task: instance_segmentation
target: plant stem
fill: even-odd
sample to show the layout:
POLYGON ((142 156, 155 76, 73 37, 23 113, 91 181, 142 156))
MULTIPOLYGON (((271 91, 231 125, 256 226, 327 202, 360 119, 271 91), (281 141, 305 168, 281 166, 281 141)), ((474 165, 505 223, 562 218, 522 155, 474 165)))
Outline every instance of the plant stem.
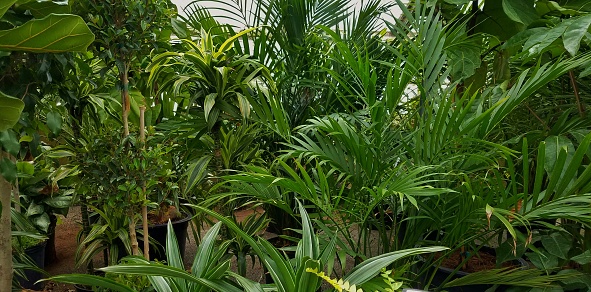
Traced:
MULTIPOLYGON (((0 174, 0 202, 1 206, 0 221, 0 291, 11 291, 12 287, 12 256, 11 233, 11 195, 12 185, 0 174)), ((0 160, 5 157, 3 150, 0 147, 0 160)))
POLYGON ((122 119, 124 130, 124 137, 129 136, 129 129, 128 118, 130 110, 129 86, 128 73, 128 67, 126 64, 124 71, 120 73, 120 78, 122 89, 121 88, 122 108, 122 119))
MULTIPOLYGON (((144 202, 142 206, 142 220, 143 226, 144 250, 144 256, 146 260, 150 261, 149 252, 149 238, 148 227, 147 206, 146 204, 147 198, 145 182, 142 182, 142 188, 143 192, 144 202)), ((145 113, 146 107, 142 105, 140 108, 140 129, 139 127, 140 135, 140 140, 143 144, 141 152, 145 149, 145 113)))
POLYGON ((576 78, 573 71, 571 70, 570 69, 569 74, 569 75, 574 92, 575 98, 576 98, 577 108, 580 116, 583 118, 585 117, 585 106, 582 102, 580 98, 578 86, 576 82, 576 78))

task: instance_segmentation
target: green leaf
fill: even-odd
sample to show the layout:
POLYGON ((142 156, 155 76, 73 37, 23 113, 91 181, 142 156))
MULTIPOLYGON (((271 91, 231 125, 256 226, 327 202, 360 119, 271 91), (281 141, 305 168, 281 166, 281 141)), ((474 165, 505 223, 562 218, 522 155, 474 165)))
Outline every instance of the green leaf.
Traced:
POLYGON ((62 1, 58 2, 52 1, 46 1, 39 0, 35 1, 31 1, 21 5, 18 5, 17 10, 27 10, 36 18, 42 18, 47 16, 52 13, 59 14, 67 14, 71 13, 71 9, 67 1, 62 1))
POLYGON ((575 56, 579 50, 581 41, 584 35, 588 33, 589 27, 591 24, 591 15, 585 15, 573 21, 566 29, 563 36, 563 41, 565 48, 571 56, 575 56))
POLYGON ((502 3, 505 14, 512 20, 523 24, 527 26, 539 18, 536 11, 534 7, 534 0, 503 0, 502 3))
POLYGON ((438 246, 433 247, 413 248, 388 253, 377 256, 364 261, 353 269, 342 281, 348 281, 352 284, 360 285, 368 281, 376 276, 380 272, 382 268, 386 267, 399 259, 410 256, 447 250, 449 248, 438 246))
POLYGON ((208 121, 209 117, 209 115, 216 102, 216 99, 218 94, 216 93, 210 93, 212 94, 208 94, 205 98, 204 105, 205 116, 205 120, 208 121))
POLYGON ((481 62, 480 53, 479 49, 475 47, 468 47, 464 46, 459 48, 453 47, 452 49, 448 50, 449 62, 452 69, 451 74, 454 78, 454 80, 458 80, 466 78, 474 75, 475 71, 481 66, 481 62))
POLYGON ((81 17, 72 15, 60 15, 52 14, 42 19, 35 19, 30 21, 19 27, 8 30, 0 31, 0 50, 17 51, 26 51, 40 53, 44 52, 49 53, 72 52, 85 52, 87 47, 94 41, 94 36, 81 17))
POLYGON ((18 173, 31 176, 34 174, 34 166, 33 164, 28 162, 18 161, 16 164, 18 172, 18 173))
POLYGON ((557 267, 558 265, 558 259, 557 257, 553 255, 548 253, 546 254, 535 253, 531 252, 533 253, 527 253, 525 254, 530 261, 539 269, 544 270, 551 270, 557 267))
POLYGON ((11 130, 7 130, 7 131, 0 132, 0 146, 13 156, 17 156, 20 149, 20 144, 15 132, 11 130))
POLYGON ((551 174, 557 162, 560 152, 566 149, 567 155, 565 165, 568 165, 572 159, 574 155, 575 150, 574 146, 571 141, 567 138, 563 136, 553 136, 549 137, 545 140, 546 144, 546 150, 544 167, 549 174, 551 174))
POLYGON ((524 50, 528 52, 530 56, 537 55, 543 51, 555 41, 560 37, 561 37, 566 29, 566 26, 559 25, 551 29, 541 29, 535 34, 530 37, 526 42, 524 46, 524 50))
POLYGON ((543 0, 538 0, 536 3, 536 10, 538 13, 538 15, 544 15, 557 12, 563 15, 579 15, 580 13, 579 11, 572 9, 568 9, 561 6, 557 3, 555 1, 543 0))
POLYGON ((0 131, 5 131, 8 129, 13 127, 18 121, 21 113, 24 108, 24 104, 21 100, 7 95, 0 91, 0 112, 2 113, 0 116, 0 131))
POLYGON ((187 173, 187 182, 184 191, 186 194, 205 178, 207 171, 207 167, 209 163, 213 157, 209 155, 200 158, 194 163, 189 166, 187 173))
POLYGON ((572 257, 571 260, 577 262, 578 264, 585 265, 591 263, 591 250, 586 250, 586 251, 579 255, 572 257))
POLYGON ((67 196, 55 196, 57 197, 53 197, 43 200, 43 203, 53 208, 58 209, 62 209, 69 208, 71 204, 72 198, 73 197, 67 196))
POLYGON ((1 160, 0 161, 0 175, 2 175, 6 180, 10 182, 14 182, 16 180, 17 174, 17 170, 16 166, 10 159, 6 158, 5 158, 1 160))
POLYGON ((568 253, 572 247, 572 243, 569 237, 565 236, 558 232, 554 232, 546 236, 543 236, 541 241, 544 247, 547 251, 549 253, 556 256, 561 259, 568 259, 568 253))
POLYGON ((32 223, 37 227, 43 231, 46 232, 48 231, 48 228, 50 224, 50 219, 48 214, 47 213, 43 213, 42 215, 30 217, 32 223))
POLYGON ((11 6, 17 2, 17 0, 3 0, 4 3, 0 3, 0 18, 2 17, 11 6))
POLYGON ((26 216, 31 216, 38 215, 44 213, 44 207, 41 205, 36 204, 35 202, 31 202, 31 203, 27 209, 26 214, 26 216))
POLYGON ((48 152, 47 153, 47 157, 53 158, 57 158, 72 157, 76 155, 74 152, 66 150, 53 150, 48 152))
POLYGON ((150 264, 120 264, 120 265, 105 267, 98 270, 110 273, 129 274, 136 275, 157 276, 179 278, 205 286, 216 291, 220 291, 237 292, 242 291, 237 288, 225 282, 195 277, 182 269, 162 265, 150 264))
POLYGON ((54 135, 58 135, 61 131, 62 127, 62 118, 59 112, 49 112, 47 115, 47 125, 50 130, 54 135))
POLYGON ((228 50, 231 49, 234 42, 244 35, 246 35, 251 32, 259 28, 257 27, 251 27, 253 28, 246 29, 234 35, 226 40, 222 43, 214 56, 216 58, 228 50))

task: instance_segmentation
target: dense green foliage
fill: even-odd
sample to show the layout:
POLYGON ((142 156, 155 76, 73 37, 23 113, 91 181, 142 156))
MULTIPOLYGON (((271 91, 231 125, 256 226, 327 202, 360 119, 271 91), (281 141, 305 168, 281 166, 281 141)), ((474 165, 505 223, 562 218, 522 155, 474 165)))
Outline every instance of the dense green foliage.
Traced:
MULTIPOLYGON (((51 21, 41 4, 80 14, 97 37, 89 53, 42 55, 23 53, 0 54, 0 90, 20 98, 0 94, 0 110, 15 109, 0 118, 0 143, 17 161, 1 160, 2 176, 23 190, 15 205, 23 205, 28 220, 44 232, 47 218, 72 202, 83 205, 84 226, 77 253, 78 264, 90 264, 93 256, 106 249, 107 273, 146 274, 155 291, 317 291, 324 279, 337 290, 395 291, 407 286, 437 290, 472 284, 507 285, 514 291, 585 291, 591 289, 591 122, 586 109, 591 97, 589 85, 591 6, 586 1, 506 0, 438 0, 383 3, 377 0, 365 1, 356 9, 348 1, 308 0, 195 0, 178 16, 169 0, 119 1, 28 2, 0 5, 0 11, 23 12, 34 21, 51 21), (117 266, 120 240, 130 254, 130 238, 141 207, 148 206, 152 212, 167 212, 162 206, 172 205, 194 215, 196 227, 207 221, 211 227, 203 237, 198 227, 193 234, 200 246, 190 272, 186 272, 173 233, 168 234, 166 265, 134 256, 117 266), (496 251, 496 269, 477 272, 462 278, 435 282, 435 267, 447 266, 457 273, 488 247, 496 251), (247 256, 264 265, 272 282, 262 285, 248 278, 247 256), (237 222, 234 210, 261 206, 266 215, 237 222), (147 142, 130 133, 140 128, 140 106, 146 106, 147 142), (501 268, 518 257, 531 262, 531 269, 501 268), (265 228, 279 236, 274 245, 256 235, 265 228), (230 272, 232 256, 236 256, 238 274, 230 272), (101 217, 91 225, 87 208, 101 217), (458 254, 459 262, 448 265, 450 256, 458 254), (399 8, 401 16, 382 18, 399 8)), ((77 275, 53 278, 128 292, 132 289, 109 278, 77 275)), ((15 27, 28 25, 22 22, 7 21, 15 27)), ((0 29, 0 49, 4 37, 0 29)))

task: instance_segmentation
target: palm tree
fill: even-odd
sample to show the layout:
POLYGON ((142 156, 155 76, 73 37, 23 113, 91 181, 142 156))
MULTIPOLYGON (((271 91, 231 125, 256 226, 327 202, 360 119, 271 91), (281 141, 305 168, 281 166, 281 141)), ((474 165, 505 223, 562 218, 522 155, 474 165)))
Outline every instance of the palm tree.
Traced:
POLYGON ((189 14, 188 24, 201 29, 207 23, 206 30, 234 34, 235 29, 225 25, 223 31, 218 28, 223 27, 210 16, 218 11, 223 11, 230 16, 218 18, 224 20, 228 18, 235 23, 239 23, 238 29, 255 28, 252 32, 244 36, 236 49, 239 53, 253 56, 270 69, 276 81, 278 92, 278 99, 286 113, 291 128, 301 125, 313 114, 322 114, 338 111, 341 106, 339 100, 326 85, 331 81, 325 68, 332 68, 332 61, 330 57, 332 46, 330 39, 321 28, 325 27, 341 31, 346 39, 364 46, 370 43, 375 46, 375 40, 372 36, 378 27, 378 18, 388 7, 377 0, 367 1, 361 9, 352 13, 351 1, 341 0, 334 1, 322 0, 259 0, 207 1, 216 3, 217 8, 200 6, 204 1, 197 0, 191 3, 186 10, 189 14))

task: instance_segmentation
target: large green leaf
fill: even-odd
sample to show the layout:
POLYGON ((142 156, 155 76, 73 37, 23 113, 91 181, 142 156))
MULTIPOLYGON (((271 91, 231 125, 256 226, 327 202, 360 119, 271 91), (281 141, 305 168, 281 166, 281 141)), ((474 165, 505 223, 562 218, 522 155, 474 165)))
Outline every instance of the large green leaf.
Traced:
POLYGON ((3 0, 1 4, 0 2, 0 18, 4 15, 9 8, 15 3, 16 3, 17 0, 3 0))
POLYGON ((16 133, 12 130, 8 130, 6 131, 0 132, 0 149, 4 148, 8 153, 16 157, 20 149, 20 146, 18 138, 16 137, 16 133))
POLYGON ((569 259, 568 254, 571 248, 572 244, 571 240, 567 237, 559 233, 552 233, 549 235, 543 236, 541 241, 545 249, 551 254, 556 256, 561 259, 569 259))
POLYGON ((475 72, 481 65, 481 61, 479 47, 460 46, 462 47, 455 47, 448 51, 449 62, 452 69, 451 75, 457 80, 458 80, 472 76, 475 72))
POLYGON ((588 33, 589 26, 591 25, 591 15, 585 15, 572 22, 566 29, 563 36, 563 41, 565 49, 574 57, 579 50, 581 41, 584 35, 588 33))
POLYGON ((60 209, 68 208, 71 204, 72 198, 71 196, 57 196, 55 197, 51 197, 43 201, 44 203, 53 208, 60 209))
POLYGON ((519 32, 525 30, 525 25, 510 18, 505 11, 503 3, 506 1, 495 0, 497 1, 485 1, 483 9, 483 13, 479 13, 477 18, 478 22, 476 29, 477 31, 490 34, 496 36, 502 41, 507 40, 519 32))
POLYGON ((156 276, 179 278, 192 282, 198 283, 211 289, 216 291, 233 292, 240 292, 240 290, 224 281, 218 280, 211 280, 194 276, 181 269, 162 265, 146 264, 121 264, 119 265, 106 267, 99 269, 108 273, 113 273, 137 275, 156 276))
POLYGON ((558 265, 558 258, 555 256, 551 254, 547 253, 547 254, 536 253, 530 252, 532 253, 527 253, 525 254, 529 260, 533 263, 536 268, 543 270, 551 270, 557 267, 558 265))
POLYGON ((17 10, 26 10, 30 12, 35 18, 42 18, 47 16, 53 13, 60 14, 67 14, 71 13, 71 7, 69 6, 67 1, 60 1, 36 0, 17 6, 17 10))
POLYGON ((2 113, 0 116, 0 131, 4 131, 10 128, 16 124, 20 118, 20 114, 24 108, 24 104, 21 100, 7 95, 0 91, 0 113, 2 113))
POLYGON ((534 7, 534 0, 503 0, 502 3, 505 14, 512 20, 523 24, 528 25, 539 18, 534 7))
POLYGON ((14 182, 17 176, 17 170, 16 166, 11 160, 7 158, 2 158, 4 159, 0 159, 0 175, 6 179, 7 181, 14 182))
POLYGON ((549 174, 552 174, 559 157, 561 151, 566 151, 566 156, 565 165, 568 165, 574 156, 575 148, 571 141, 567 138, 563 136, 552 136, 545 140, 546 144, 545 153, 546 151, 545 159, 546 157, 544 166, 546 170, 549 174))
POLYGON ((8 30, 0 31, 0 50, 17 51, 41 52, 56 53, 70 51, 84 52, 89 45, 93 42, 94 36, 81 17, 73 15, 52 14, 42 19, 35 19, 30 21, 19 27, 8 30))
POLYGON ((427 253, 432 253, 449 249, 441 246, 434 246, 432 247, 427 247, 407 249, 384 254, 371 258, 363 262, 352 270, 343 280, 348 281, 352 284, 360 285, 372 279, 382 270, 380 269, 387 267, 395 261, 405 257, 427 253))
POLYGON ((62 128, 62 118, 59 112, 49 112, 47 115, 47 125, 50 130, 54 135, 58 135, 60 132, 62 128))

